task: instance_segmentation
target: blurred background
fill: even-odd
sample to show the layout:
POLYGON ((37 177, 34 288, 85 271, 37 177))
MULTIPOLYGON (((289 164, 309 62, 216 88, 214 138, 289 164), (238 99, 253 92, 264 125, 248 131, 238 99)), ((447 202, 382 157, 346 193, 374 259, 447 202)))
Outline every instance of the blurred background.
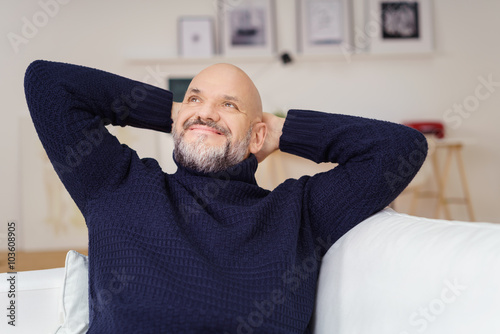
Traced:
MULTIPOLYGON (((209 17, 215 28, 213 35, 215 46, 224 45, 218 27, 224 25, 221 8, 237 8, 239 0, 144 0, 140 1, 124 0, 30 0, 22 1, 0 0, 1 43, 0 48, 1 97, 0 148, 0 247, 6 245, 7 223, 15 220, 17 228, 17 248, 21 251, 48 251, 86 248, 86 229, 80 215, 66 195, 45 158, 30 120, 24 96, 23 79, 26 67, 36 59, 61 61, 94 67, 167 89, 169 78, 191 78, 206 66, 218 62, 230 62, 243 68, 254 81, 261 93, 265 111, 276 113, 299 108, 362 116, 402 123, 412 121, 432 121, 444 126, 446 140, 459 140, 469 193, 476 221, 500 222, 500 130, 500 46, 498 42, 500 2, 492 0, 447 0, 421 1, 421 7, 430 6, 420 17, 421 30, 430 32, 431 36, 420 36, 431 44, 431 50, 404 49, 375 52, 367 47, 373 34, 369 24, 373 0, 338 1, 350 7, 343 49, 316 55, 301 40, 304 15, 301 1, 275 0, 270 21, 275 31, 270 51, 255 52, 232 52, 228 49, 217 55, 200 57, 190 58, 191 49, 180 55, 179 40, 190 40, 178 30, 180 18, 209 17)), ((174 172, 171 137, 141 130, 113 129, 114 133, 144 156, 157 157, 166 172, 174 172)), ((313 173, 332 167, 317 165, 284 155, 271 157, 257 172, 263 187, 272 188, 284 178, 313 173)), ((450 169, 446 192, 451 196, 463 196, 462 178, 453 159, 450 169)), ((436 198, 421 198, 411 214, 435 216, 436 198)), ((451 219, 472 221, 466 205, 449 205, 451 219)), ((431 165, 419 182, 431 191, 438 185, 431 165)), ((396 210, 409 213, 412 195, 408 193, 393 203, 396 210)), ((440 169, 444 166, 446 152, 442 153, 440 169)), ((268 28, 262 20, 260 28, 268 28)))

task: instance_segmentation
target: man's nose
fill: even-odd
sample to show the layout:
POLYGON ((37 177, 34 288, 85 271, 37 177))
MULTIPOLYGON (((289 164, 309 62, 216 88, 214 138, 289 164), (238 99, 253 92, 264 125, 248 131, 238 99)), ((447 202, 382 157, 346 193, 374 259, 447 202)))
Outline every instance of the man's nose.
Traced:
POLYGON ((215 122, 217 122, 220 120, 220 116, 215 105, 207 103, 204 103, 197 111, 196 116, 197 116, 204 120, 211 120, 215 122))

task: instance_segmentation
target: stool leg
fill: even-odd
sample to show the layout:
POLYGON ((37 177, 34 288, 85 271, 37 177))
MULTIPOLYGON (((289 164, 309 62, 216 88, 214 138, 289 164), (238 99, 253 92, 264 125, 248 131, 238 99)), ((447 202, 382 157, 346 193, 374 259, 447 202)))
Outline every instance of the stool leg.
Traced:
POLYGON ((436 179, 438 180, 438 204, 435 211, 435 217, 439 218, 440 207, 442 207, 445 215, 445 219, 450 220, 451 216, 445 196, 445 190, 447 185, 447 181, 451 165, 452 157, 452 150, 448 148, 446 159, 445 166, 443 170, 443 174, 439 171, 439 167, 437 161, 438 160, 434 160, 435 165, 434 167, 436 175, 436 179))
POLYGON ((420 186, 416 186, 414 190, 413 191, 412 197, 410 205, 409 214, 412 215, 416 215, 417 203, 418 199, 420 196, 420 186))
POLYGON ((458 168, 460 176, 464 194, 464 200, 466 204, 468 211, 469 217, 471 221, 475 221, 475 218, 470 197, 471 199, 470 194, 468 186, 467 178, 466 177, 464 165, 460 148, 457 148, 456 153, 456 157, 458 165, 458 168))

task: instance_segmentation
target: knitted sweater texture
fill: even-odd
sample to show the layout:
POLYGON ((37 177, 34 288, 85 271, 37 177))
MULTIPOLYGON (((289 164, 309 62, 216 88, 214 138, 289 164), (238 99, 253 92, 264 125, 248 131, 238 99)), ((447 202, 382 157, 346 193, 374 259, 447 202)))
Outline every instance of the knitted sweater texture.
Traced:
POLYGON ((335 162, 337 166, 328 172, 287 180, 272 191, 258 187, 254 176, 258 165, 253 155, 237 165, 215 175, 199 173, 179 165, 176 174, 165 174, 154 159, 140 159, 134 150, 122 144, 106 130, 104 125, 131 126, 166 132, 171 132, 172 94, 168 91, 106 72, 81 66, 36 60, 28 67, 25 78, 25 91, 30 112, 40 139, 59 177, 85 217, 89 235, 89 271, 90 333, 309 333, 313 311, 320 260, 333 243, 358 223, 388 205, 407 185, 423 163, 427 149, 425 138, 418 132, 398 124, 358 117, 304 110, 289 110, 280 141, 280 150, 318 162, 335 162))

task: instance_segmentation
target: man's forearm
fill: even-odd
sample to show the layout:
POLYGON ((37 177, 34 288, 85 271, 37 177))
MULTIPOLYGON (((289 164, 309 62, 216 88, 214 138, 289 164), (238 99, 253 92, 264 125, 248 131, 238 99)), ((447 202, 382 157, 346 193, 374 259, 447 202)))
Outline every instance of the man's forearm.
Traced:
POLYGON ((289 110, 280 140, 280 149, 288 153, 295 154, 319 163, 326 162, 338 163, 342 165, 350 162, 370 160, 377 156, 387 160, 393 159, 397 163, 399 155, 405 155, 415 147, 415 141, 421 141, 425 143, 425 139, 419 132, 402 125, 385 121, 354 116, 303 110, 289 110))
MULTIPOLYGON (((172 94, 160 88, 126 78, 107 72, 87 67, 63 63, 44 61, 34 61, 27 70, 25 85, 27 90, 36 85, 36 89, 47 98, 57 98, 64 99, 66 103, 73 103, 62 112, 85 112, 101 118, 106 124, 110 124, 123 126, 128 125, 136 127, 152 129, 164 132, 170 132, 172 122, 171 118, 172 94)), ((41 108, 39 112, 49 112, 48 108, 41 108)), ((28 97, 28 104, 32 101, 28 97)), ((29 109, 36 112, 36 108, 29 109)))

